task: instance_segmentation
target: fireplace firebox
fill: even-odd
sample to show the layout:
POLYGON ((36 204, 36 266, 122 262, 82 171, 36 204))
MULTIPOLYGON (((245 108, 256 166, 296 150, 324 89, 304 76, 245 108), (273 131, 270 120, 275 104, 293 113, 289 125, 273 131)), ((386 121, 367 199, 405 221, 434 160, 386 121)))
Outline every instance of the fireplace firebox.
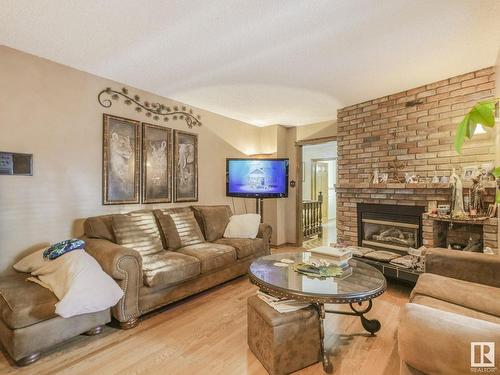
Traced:
POLYGON ((357 203, 357 210, 358 238, 358 245, 371 248, 375 250, 385 250, 394 251, 404 254, 408 252, 409 248, 417 248, 422 246, 422 215, 425 211, 425 207, 419 206, 391 205, 379 204, 357 203))

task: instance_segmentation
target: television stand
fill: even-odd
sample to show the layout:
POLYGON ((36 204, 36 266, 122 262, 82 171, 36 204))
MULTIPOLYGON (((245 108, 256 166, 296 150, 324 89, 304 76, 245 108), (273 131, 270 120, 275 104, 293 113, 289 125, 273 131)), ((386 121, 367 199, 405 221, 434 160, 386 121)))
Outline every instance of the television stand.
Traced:
POLYGON ((260 214, 260 222, 263 223, 263 198, 256 198, 256 213, 259 214, 260 214))

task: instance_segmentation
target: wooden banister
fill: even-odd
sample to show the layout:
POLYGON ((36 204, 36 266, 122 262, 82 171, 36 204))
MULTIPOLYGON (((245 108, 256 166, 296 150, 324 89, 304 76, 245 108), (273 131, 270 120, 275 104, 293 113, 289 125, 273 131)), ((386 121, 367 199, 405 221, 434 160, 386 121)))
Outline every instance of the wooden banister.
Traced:
POLYGON ((320 192, 317 200, 313 200, 303 201, 303 238, 310 238, 314 236, 322 237, 322 209, 323 197, 322 192, 320 192))

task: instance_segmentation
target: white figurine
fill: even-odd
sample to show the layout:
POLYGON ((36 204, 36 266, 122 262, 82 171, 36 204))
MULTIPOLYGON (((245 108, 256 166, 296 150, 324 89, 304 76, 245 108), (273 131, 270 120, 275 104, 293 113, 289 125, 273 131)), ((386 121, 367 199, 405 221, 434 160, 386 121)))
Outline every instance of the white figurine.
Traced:
POLYGON ((462 182, 456 172, 454 167, 452 173, 450 177, 450 183, 452 190, 452 201, 451 210, 452 216, 461 215, 465 214, 464 208, 463 197, 463 189, 462 182))

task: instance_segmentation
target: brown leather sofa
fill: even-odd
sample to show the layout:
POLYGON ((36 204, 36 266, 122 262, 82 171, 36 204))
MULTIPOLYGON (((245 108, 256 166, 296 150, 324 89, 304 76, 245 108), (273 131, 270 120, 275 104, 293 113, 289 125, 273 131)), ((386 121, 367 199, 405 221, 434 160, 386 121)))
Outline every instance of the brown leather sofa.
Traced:
MULTIPOLYGON (((496 349, 495 365, 500 365, 500 256, 443 249, 431 249, 426 256, 426 272, 420 276, 417 283, 410 296, 410 301, 403 309, 398 330, 398 345, 401 364, 400 375, 433 374, 469 374, 479 369, 471 366, 471 342, 494 342, 496 349)), ((475 362, 480 363, 479 354, 474 353, 475 362)))
POLYGON ((135 327, 140 316, 155 309, 212 287, 237 277, 246 273, 251 262, 256 258, 270 253, 269 243, 272 230, 268 224, 260 224, 259 231, 256 239, 231 239, 223 238, 223 233, 232 213, 229 206, 193 206, 189 207, 155 210, 144 210, 134 211, 127 214, 107 215, 88 218, 84 224, 86 251, 96 258, 105 272, 114 278, 124 291, 124 296, 112 310, 112 315, 124 329, 135 327))

